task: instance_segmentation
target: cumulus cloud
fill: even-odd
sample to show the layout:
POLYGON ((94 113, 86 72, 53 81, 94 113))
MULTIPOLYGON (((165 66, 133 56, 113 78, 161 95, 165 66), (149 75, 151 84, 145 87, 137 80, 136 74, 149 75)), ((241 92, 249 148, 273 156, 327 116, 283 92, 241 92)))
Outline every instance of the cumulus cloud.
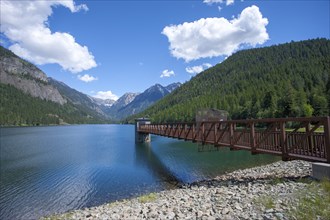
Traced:
POLYGON ((161 78, 166 77, 170 77, 175 75, 174 71, 172 70, 164 69, 166 70, 163 70, 161 75, 160 76, 161 78))
POLYGON ((114 94, 110 91, 98 91, 93 97, 102 99, 104 100, 109 99, 116 100, 114 101, 118 100, 118 96, 114 94))
POLYGON ((190 67, 185 68, 186 72, 190 73, 191 74, 197 74, 205 70, 206 69, 211 67, 212 65, 208 63, 204 63, 204 64, 196 66, 190 67))
POLYGON ((78 75, 78 79, 85 82, 91 82, 99 79, 96 77, 91 76, 87 74, 86 74, 82 76, 80 75, 78 75))
POLYGON ((205 18, 192 22, 187 22, 177 25, 166 26, 162 32, 168 39, 170 44, 169 48, 172 55, 177 58, 182 58, 187 62, 201 58, 214 57, 223 55, 227 56, 230 55, 244 45, 252 46, 254 47, 258 44, 262 44, 269 39, 266 27, 268 23, 268 19, 263 17, 258 7, 253 5, 253 6, 245 8, 238 17, 231 20, 228 20, 222 17, 205 18))
POLYGON ((56 32, 52 33, 48 25, 48 17, 52 15, 52 7, 59 6, 63 6, 67 8, 73 13, 83 10, 87 11, 88 7, 85 5, 76 5, 73 0, 69 0, 63 1, 59 0, 49 1, 31 1, 27 0, 17 1, 0 0, 1 24, 1 31, 13 44, 8 48, 19 56, 23 58, 39 65, 51 63, 59 64, 65 70, 75 73, 90 69, 97 66, 93 55, 89 52, 88 48, 77 43, 74 37, 67 33, 56 32))

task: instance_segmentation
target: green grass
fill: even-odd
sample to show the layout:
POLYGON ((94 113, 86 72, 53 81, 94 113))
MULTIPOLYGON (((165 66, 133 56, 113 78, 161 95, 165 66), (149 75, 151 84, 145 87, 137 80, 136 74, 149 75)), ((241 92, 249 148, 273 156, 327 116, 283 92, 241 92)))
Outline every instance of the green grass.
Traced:
MULTIPOLYGON (((324 128, 325 127, 321 126, 319 127, 314 131, 316 132, 323 133, 324 132, 324 128)), ((306 132, 306 128, 300 128, 296 131, 301 132, 306 132)), ((288 132, 290 132, 294 130, 295 129, 289 128, 284 129, 288 132)), ((314 128, 313 127, 312 125, 310 129, 314 128)))
POLYGON ((156 200, 157 198, 157 194, 155 193, 152 193, 138 197, 139 202, 143 203, 152 202, 156 200))
POLYGON ((269 184, 274 185, 275 185, 285 182, 285 180, 283 178, 275 177, 271 179, 269 183, 269 184))
MULTIPOLYGON (((301 190, 293 194, 297 202, 290 204, 286 204, 288 210, 285 214, 286 218, 292 220, 330 220, 330 182, 328 178, 319 182, 304 178, 302 178, 296 181, 299 182, 305 183, 309 186, 304 190, 301 190)), ((253 202, 257 207, 264 208, 264 210, 276 208, 276 199, 279 197, 275 195, 263 195, 255 198, 253 202)), ((278 184, 284 181, 278 178, 274 178, 269 184, 278 184)))
POLYGON ((60 220, 73 219, 73 215, 74 213, 72 212, 68 212, 70 213, 66 213, 61 215, 53 215, 45 217, 41 217, 40 220, 60 220))
POLYGON ((269 209, 275 208, 275 205, 274 200, 271 196, 265 195, 263 196, 261 196, 255 199, 254 202, 258 207, 263 206, 266 210, 269 209))
POLYGON ((320 182, 314 182, 305 190, 299 193, 297 197, 298 199, 298 204, 292 205, 291 203, 288 215, 289 219, 298 220, 310 220, 317 219, 326 220, 330 219, 330 180, 323 180, 320 182))

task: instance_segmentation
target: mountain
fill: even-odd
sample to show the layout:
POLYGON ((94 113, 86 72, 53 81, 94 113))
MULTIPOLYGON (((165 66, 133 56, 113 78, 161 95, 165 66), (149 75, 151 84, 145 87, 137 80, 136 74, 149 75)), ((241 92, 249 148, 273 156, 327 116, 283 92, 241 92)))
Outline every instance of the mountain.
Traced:
POLYGON ((105 99, 105 100, 103 99, 92 97, 89 98, 93 99, 94 102, 100 106, 110 107, 117 101, 110 99, 105 99))
POLYGON ((169 94, 181 85, 181 83, 174 83, 164 87, 159 84, 154 85, 147 89, 142 93, 138 94, 130 93, 125 94, 124 96, 117 100, 117 102, 113 104, 107 113, 114 116, 119 120, 127 117, 133 114, 136 114, 142 111, 164 97, 169 94))
POLYGON ((185 121, 193 121, 197 110, 208 108, 213 108, 228 111, 230 119, 284 117, 313 116, 329 115, 330 103, 330 39, 314 39, 297 42, 293 42, 267 47, 239 51, 220 63, 200 73, 172 93, 141 113, 126 119, 132 122, 134 118, 148 115, 154 122, 185 121))
POLYGON ((118 120, 121 118, 121 114, 120 110, 126 106, 134 100, 135 98, 139 93, 126 93, 122 96, 109 107, 110 108, 105 109, 105 112, 109 115, 114 119, 118 120))
POLYGON ((49 77, 48 79, 49 83, 59 90, 59 91, 65 99, 69 101, 77 108, 83 110, 89 114, 97 114, 98 117, 103 118, 108 118, 108 116, 104 111, 104 109, 108 106, 109 100, 105 100, 97 99, 93 97, 91 97, 72 88, 65 84, 65 83, 61 82, 49 77))
POLYGON ((73 89, 62 83, 48 77, 42 71, 32 64, 20 58, 10 51, 0 46, 0 92, 1 96, 0 103, 0 125, 33 125, 50 124, 99 123, 110 122, 105 114, 91 98, 73 89))
POLYGON ((176 89, 181 86, 181 83, 177 82, 178 83, 173 83, 168 85, 168 86, 165 87, 168 92, 170 93, 176 89))
POLYGON ((0 46, 0 83, 11 85, 27 94, 27 95, 49 101, 52 101, 61 105, 65 104, 67 102, 60 93, 55 87, 49 84, 47 77, 42 71, 35 66, 31 64, 20 58, 10 51, 0 46))

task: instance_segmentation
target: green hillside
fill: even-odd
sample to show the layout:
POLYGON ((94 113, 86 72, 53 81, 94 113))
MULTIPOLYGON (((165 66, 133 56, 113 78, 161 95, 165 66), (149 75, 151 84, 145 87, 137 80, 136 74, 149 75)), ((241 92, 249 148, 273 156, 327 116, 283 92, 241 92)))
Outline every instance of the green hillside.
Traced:
POLYGON ((70 124, 95 123, 105 123, 104 119, 100 118, 93 114, 89 114, 85 111, 76 108, 73 104, 69 103, 62 105, 56 103, 51 101, 44 100, 30 96, 10 85, 0 84, 0 92, 1 96, 0 103, 0 126, 9 125, 40 125, 63 124, 69 123, 70 124))
POLYGON ((293 42, 275 46, 239 51, 221 63, 197 75, 178 89, 143 112, 126 119, 131 122, 135 117, 149 116, 154 122, 177 121, 193 121, 197 110, 205 108, 214 108, 228 111, 231 119, 262 118, 276 117, 320 116, 329 115, 330 95, 330 40, 324 39, 316 39, 297 42, 293 42))

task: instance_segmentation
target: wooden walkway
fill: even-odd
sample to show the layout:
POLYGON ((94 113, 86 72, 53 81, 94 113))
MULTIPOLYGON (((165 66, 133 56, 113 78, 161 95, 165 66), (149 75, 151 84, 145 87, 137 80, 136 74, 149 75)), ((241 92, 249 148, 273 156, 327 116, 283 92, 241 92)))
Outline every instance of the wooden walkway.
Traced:
POLYGON ((262 119, 240 120, 216 121, 206 121, 198 123, 177 123, 155 124, 149 124, 141 125, 137 128, 139 133, 146 133, 181 139, 197 142, 204 144, 210 144, 216 147, 227 146, 234 150, 242 149, 251 151, 253 154, 264 153, 282 156, 282 160, 297 159, 330 163, 330 117, 311 117, 307 118, 284 118, 262 119), (287 129, 289 125, 295 129, 287 129), (324 130, 320 132, 316 129, 324 130))

